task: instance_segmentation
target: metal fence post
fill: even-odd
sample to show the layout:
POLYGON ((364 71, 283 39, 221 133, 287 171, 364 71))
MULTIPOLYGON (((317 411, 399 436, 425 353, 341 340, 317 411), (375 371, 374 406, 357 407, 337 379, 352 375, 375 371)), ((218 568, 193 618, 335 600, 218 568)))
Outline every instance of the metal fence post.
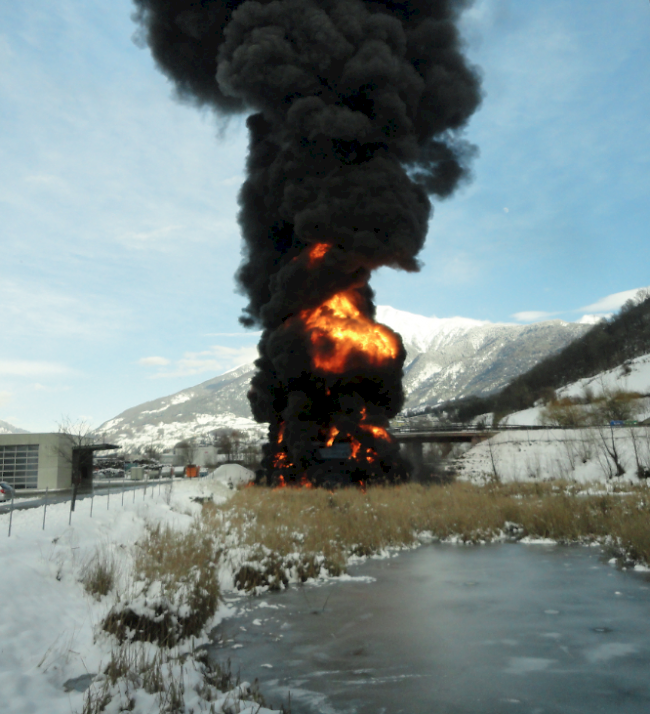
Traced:
POLYGON ((111 484, 109 479, 108 486, 107 507, 107 510, 109 510, 110 502, 110 492, 111 484))
POLYGON ((123 477, 123 485, 121 499, 121 503, 122 507, 124 506, 124 502, 125 486, 125 477, 123 477))
POLYGON ((42 529, 43 531, 45 527, 46 513, 48 501, 49 487, 49 486, 45 488, 47 489, 46 490, 44 507, 43 520, 42 529))
POLYGON ((14 496, 12 491, 12 498, 11 500, 10 515, 8 533, 8 537, 11 537, 12 522, 14 503, 14 496))

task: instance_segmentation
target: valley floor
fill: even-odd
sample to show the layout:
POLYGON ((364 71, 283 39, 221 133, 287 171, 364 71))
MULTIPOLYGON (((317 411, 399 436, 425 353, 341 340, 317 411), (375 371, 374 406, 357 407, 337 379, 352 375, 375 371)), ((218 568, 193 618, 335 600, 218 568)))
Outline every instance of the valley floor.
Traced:
MULTIPOLYGON (((237 589, 257 593, 294 583, 345 575, 347 564, 437 539, 448 542, 477 543, 493 540, 552 540, 601 543, 626 565, 650 563, 650 501, 645 485, 617 488, 604 476, 584 487, 568 481, 505 483, 476 474, 484 486, 461 482, 442 487, 409 486, 338 491, 248 488, 231 491, 218 473, 242 467, 221 467, 216 476, 125 494, 94 498, 92 517, 88 500, 79 503, 71 519, 68 503, 48 506, 43 529, 43 508, 13 512, 9 538, 9 514, 0 515, 1 595, 4 613, 0 621, 0 692, 12 714, 46 711, 53 714, 116 712, 125 705, 142 714, 162 712, 270 712, 259 705, 256 690, 211 667, 200 654, 211 629, 234 612, 237 589), (134 641, 125 613, 141 622, 167 623, 172 634, 191 619, 196 598, 210 590, 202 574, 213 572, 221 588, 221 599, 194 633, 165 646, 134 641), (123 641, 101 628, 110 612, 121 618, 123 641), (194 554, 178 555, 188 545, 208 554, 199 566, 177 561, 191 560, 194 554), (164 568, 186 573, 180 587, 164 568)), ((485 463, 484 444, 474 450, 485 463)), ((523 444, 507 447, 520 455, 523 444)))

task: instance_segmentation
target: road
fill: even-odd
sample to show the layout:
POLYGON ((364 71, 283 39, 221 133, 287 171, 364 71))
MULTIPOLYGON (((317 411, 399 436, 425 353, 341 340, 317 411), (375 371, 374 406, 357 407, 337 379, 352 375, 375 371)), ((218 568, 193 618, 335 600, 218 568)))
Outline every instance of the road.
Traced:
MULTIPOLYGON (((94 491, 84 491, 77 494, 77 500, 84 500, 93 496, 107 495, 110 490, 111 495, 120 495, 123 490, 129 492, 135 489, 158 488, 160 484, 164 485, 171 482, 171 479, 140 481, 124 481, 120 480, 94 482, 94 491)), ((14 510, 21 510, 41 507, 47 503, 48 506, 56 503, 69 502, 73 491, 69 489, 46 494, 42 492, 23 495, 17 494, 13 506, 14 510)), ((11 510, 11 501, 0 502, 0 514, 7 513, 11 510)))

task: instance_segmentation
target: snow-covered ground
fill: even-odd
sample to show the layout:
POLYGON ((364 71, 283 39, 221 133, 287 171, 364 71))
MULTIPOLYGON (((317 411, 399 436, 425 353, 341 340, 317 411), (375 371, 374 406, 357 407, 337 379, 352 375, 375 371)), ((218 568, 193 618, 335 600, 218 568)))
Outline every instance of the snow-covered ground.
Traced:
MULTIPOLYGON (((603 426, 580 429, 564 429, 505 431, 471 449, 455 462, 462 478, 479 482, 496 474, 501 481, 544 480, 562 478, 584 483, 608 481, 613 478, 637 484, 639 468, 646 469, 650 477, 650 426, 624 427, 603 426)), ((625 365, 590 378, 583 379, 557 390, 558 397, 584 397, 588 391, 596 398, 604 394, 622 390, 646 395, 650 394, 650 355, 645 355, 630 361, 625 365)), ((544 408, 542 404, 510 415, 502 422, 510 426, 537 426, 541 424, 541 415, 544 408)), ((637 399, 635 419, 640 422, 650 419, 650 398, 637 399)), ((483 416, 489 423, 493 416, 489 414, 483 416)))
POLYGON ((134 428, 132 424, 124 429, 120 423, 124 418, 118 417, 103 425, 97 430, 97 434, 127 451, 142 451, 153 444, 159 449, 170 449, 184 439, 195 437, 200 438, 216 430, 225 430, 243 432, 261 440, 266 434, 268 428, 259 424, 251 418, 242 417, 226 412, 215 414, 196 413, 191 422, 184 420, 168 422, 158 421, 151 424, 142 424, 134 428))
POLYGON ((612 428, 606 426, 596 428, 505 431, 473 447, 456 460, 455 466, 461 478, 479 483, 497 476, 501 482, 562 479, 584 483, 605 483, 611 480, 639 483, 637 474, 638 464, 650 471, 650 427, 620 427, 612 428), (617 460, 625 473, 618 477, 617 460))
MULTIPOLYGON (((90 499, 78 501, 69 526, 69 503, 49 505, 43 529, 43 507, 13 512, 10 537, 8 537, 10 514, 0 515, 0 597, 3 606, 0 621, 0 710, 14 714, 69 714, 83 711, 84 693, 64 687, 66 682, 101 672, 108 662, 116 644, 112 637, 100 631, 99 624, 115 601, 112 592, 98 600, 86 593, 80 582, 85 568, 99 554, 115 558, 124 569, 130 564, 135 543, 143 536, 147 524, 160 523, 181 530, 189 529, 201 507, 195 499, 210 497, 216 502, 224 502, 232 492, 227 482, 239 483, 252 474, 241 467, 225 466, 217 470, 212 478, 174 482, 172 487, 163 485, 126 493, 122 505, 122 494, 94 497, 92 517, 90 499)), ((209 712, 211 707, 196 690, 204 682, 189 657, 183 671, 186 711, 209 712)), ((250 702, 235 703, 237 691, 211 701, 215 712, 270 713, 250 702)), ((158 714, 162 707, 156 697, 135 686, 135 698, 139 714, 158 714)), ((206 631, 232 612, 232 608, 222 604, 206 631)), ((186 652, 208 639, 199 637, 184 645, 186 652)), ((180 676, 180 664, 175 664, 176 676, 180 676)), ((112 704, 106 712, 119 711, 112 704)))

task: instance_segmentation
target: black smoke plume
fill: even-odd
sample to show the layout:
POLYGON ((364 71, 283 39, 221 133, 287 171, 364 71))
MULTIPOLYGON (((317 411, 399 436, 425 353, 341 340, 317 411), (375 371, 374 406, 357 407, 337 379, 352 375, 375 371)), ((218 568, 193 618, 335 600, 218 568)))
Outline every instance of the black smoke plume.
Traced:
POLYGON ((250 134, 247 178, 241 190, 239 219, 245 243, 245 257, 236 277, 249 300, 241 323, 264 328, 249 397, 256 420, 271 424, 263 462, 264 476, 274 482, 393 481, 406 477, 406 465, 399 457, 397 444, 382 431, 403 404, 401 378, 405 352, 398 336, 392 357, 378 364, 359 349, 336 371, 321 368, 315 360, 315 349, 330 355, 340 348, 336 337, 308 330, 306 317, 336 295, 346 294, 366 319, 374 318, 373 294, 367 282, 373 269, 386 265, 415 272, 432 210, 429 195, 448 197, 467 174, 473 147, 462 140, 462 130, 481 101, 479 76, 463 56, 457 22, 468 1, 456 0, 136 0, 136 20, 162 71, 175 83, 179 96, 225 114, 247 111, 250 134), (344 465, 327 456, 326 442, 351 449, 344 465))

